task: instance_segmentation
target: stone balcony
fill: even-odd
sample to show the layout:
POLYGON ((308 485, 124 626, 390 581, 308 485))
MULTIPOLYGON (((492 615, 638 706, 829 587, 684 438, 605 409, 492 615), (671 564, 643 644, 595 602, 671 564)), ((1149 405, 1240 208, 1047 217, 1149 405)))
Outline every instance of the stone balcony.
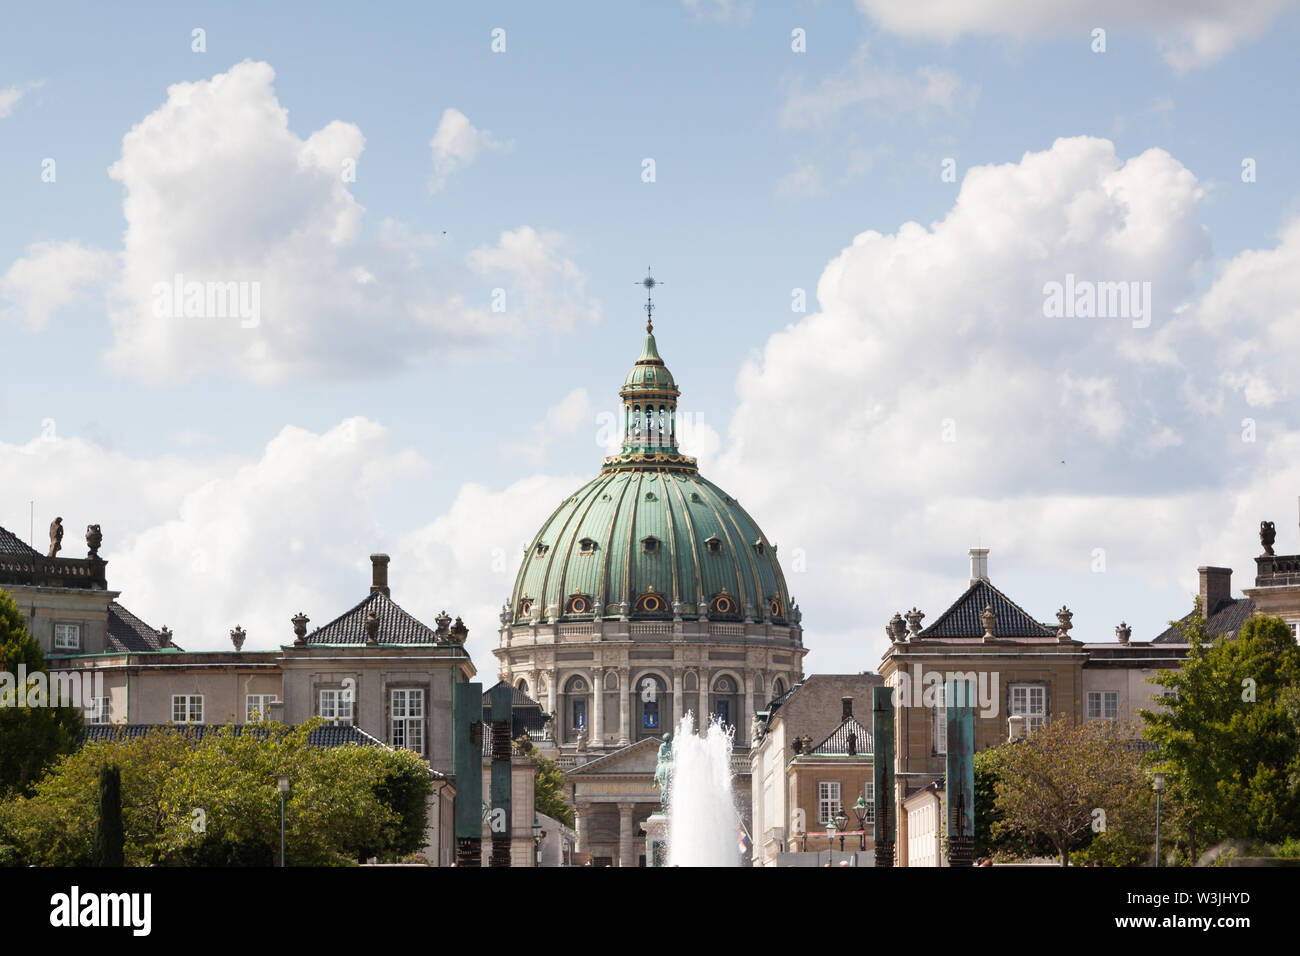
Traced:
POLYGON ((2 555, 0 559, 0 582, 6 585, 71 589, 107 590, 105 569, 107 562, 99 558, 54 558, 38 555, 2 555))

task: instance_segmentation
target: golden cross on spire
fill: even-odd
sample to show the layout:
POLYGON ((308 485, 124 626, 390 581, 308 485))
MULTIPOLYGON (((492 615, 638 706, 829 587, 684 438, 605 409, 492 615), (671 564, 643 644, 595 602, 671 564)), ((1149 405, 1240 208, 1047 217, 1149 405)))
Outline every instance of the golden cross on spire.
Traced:
POLYGON ((651 270, 648 265, 646 277, 638 283, 647 289, 647 298, 645 306, 647 317, 647 322, 646 329, 647 333, 653 333, 652 315, 654 308, 652 296, 654 288, 663 283, 651 276, 651 270))

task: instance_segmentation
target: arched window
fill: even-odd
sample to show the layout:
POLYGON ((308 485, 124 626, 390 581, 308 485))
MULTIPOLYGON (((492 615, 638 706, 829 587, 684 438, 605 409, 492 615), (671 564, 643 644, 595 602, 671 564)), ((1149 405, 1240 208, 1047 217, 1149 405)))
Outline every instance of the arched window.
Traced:
POLYGON ((725 618, 738 616, 740 608, 736 600, 724 588, 722 592, 715 596, 711 602, 709 610, 710 617, 725 618))
POLYGON ((740 714, 740 695, 738 682, 731 675, 721 674, 714 679, 710 701, 711 716, 727 727, 734 727, 740 714))
POLYGON ((668 613, 670 608, 665 596, 656 592, 651 587, 647 592, 641 595, 634 604, 634 610, 638 613, 646 615, 662 615, 668 613))
POLYGON ((786 692, 786 686, 784 680, 779 677, 775 679, 773 686, 773 700, 782 697, 786 692))
POLYGON ((531 696, 529 693, 529 686, 527 680, 521 677, 516 683, 515 688, 521 693, 526 696, 531 696))
POLYGON ((584 677, 576 675, 568 679, 565 685, 565 719, 566 738, 568 742, 575 742, 581 730, 588 727, 588 709, 590 685, 584 677))
POLYGON ((637 676, 632 682, 631 692, 635 695, 635 712, 636 718, 635 733, 636 739, 657 736, 674 729, 669 726, 673 714, 671 694, 664 680, 658 674, 646 673, 637 676))
POLYGON ((593 602, 589 596, 581 594, 574 594, 569 598, 565 608, 565 614, 574 615, 583 615, 593 613, 593 602))

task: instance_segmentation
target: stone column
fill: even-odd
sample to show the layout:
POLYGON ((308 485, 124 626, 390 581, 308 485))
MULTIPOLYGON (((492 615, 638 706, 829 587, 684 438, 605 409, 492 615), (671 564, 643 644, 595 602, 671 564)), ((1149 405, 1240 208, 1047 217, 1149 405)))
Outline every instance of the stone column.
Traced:
POLYGON ((592 671, 592 705, 591 724, 589 728, 589 746, 599 747, 603 746, 604 740, 603 705, 603 682, 604 668, 596 667, 592 671))
POLYGON ((634 803, 619 803, 619 841, 618 864, 621 868, 635 866, 635 841, 633 823, 634 803))
POLYGON ((735 726, 747 734, 750 721, 757 709, 754 697, 759 678, 755 672, 745 672, 745 713, 735 721, 735 726))
POLYGON ((625 746, 630 743, 630 696, 631 691, 630 684, 630 668, 623 667, 618 669, 620 689, 620 705, 619 709, 620 717, 619 746, 625 746))
POLYGON ((683 676, 681 667, 674 667, 672 673, 673 714, 671 732, 675 734, 683 714, 683 676))
POLYGON ((590 827, 592 806, 588 803, 580 802, 575 804, 574 812, 575 824, 575 852, 590 852, 590 827))
POLYGON ((702 667, 699 672, 699 704, 695 722, 697 730, 707 726, 710 712, 709 707, 709 699, 711 677, 706 668, 702 667))

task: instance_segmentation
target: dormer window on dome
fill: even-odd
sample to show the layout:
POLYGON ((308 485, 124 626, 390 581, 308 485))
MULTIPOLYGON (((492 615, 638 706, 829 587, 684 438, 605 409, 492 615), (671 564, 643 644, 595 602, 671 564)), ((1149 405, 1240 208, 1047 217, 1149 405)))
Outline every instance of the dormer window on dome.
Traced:
POLYGON ((738 606, 734 598, 724 588, 722 592, 714 597, 710 605, 709 612, 711 616, 724 616, 733 615, 738 612, 738 606))
POLYGON ((659 539, 653 536, 648 536, 642 540, 642 548, 644 553, 651 554, 658 554, 660 551, 660 543, 659 539))
POLYGON ((652 586, 647 592, 639 597, 635 603, 634 610, 638 612, 651 614, 664 613, 668 610, 668 605, 663 596, 655 592, 652 586))
POLYGON ((774 597, 769 600, 768 605, 770 616, 775 619, 780 619, 783 617, 781 604, 779 598, 774 597))
POLYGON ((525 597, 519 601, 519 616, 525 618, 530 616, 534 602, 531 598, 525 597))
POLYGON ((722 551, 722 540, 715 534, 708 538, 705 542, 706 551, 710 554, 720 554, 722 551))
POLYGON ((765 545, 762 539, 758 539, 753 542, 754 549, 757 555, 762 556, 765 552, 765 545))
POLYGON ((535 551, 536 557, 543 557, 549 550, 549 545, 539 542, 536 547, 535 551))
POLYGON ((565 610, 566 614, 582 615, 592 613, 593 609, 593 603, 589 596, 581 594, 575 594, 570 597, 567 603, 565 610))
POLYGON ((579 549, 581 554, 594 554, 597 549, 597 542, 588 537, 583 537, 579 543, 579 549))

